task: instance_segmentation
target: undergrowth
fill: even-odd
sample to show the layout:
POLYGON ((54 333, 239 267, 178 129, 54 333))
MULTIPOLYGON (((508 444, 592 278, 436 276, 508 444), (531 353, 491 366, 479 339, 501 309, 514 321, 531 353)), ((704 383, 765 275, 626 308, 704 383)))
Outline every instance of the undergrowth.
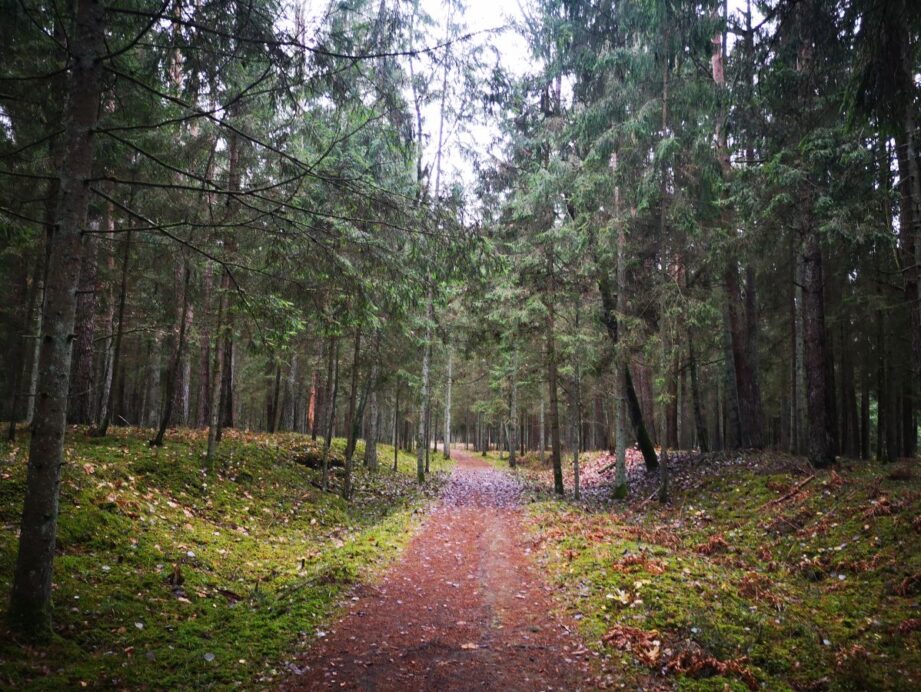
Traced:
MULTIPOLYGON (((352 584, 372 578, 409 538, 414 514, 435 493, 445 478, 446 463, 434 454, 432 480, 420 489, 415 482, 415 458, 400 451, 398 473, 392 472, 393 449, 379 445, 381 468, 375 475, 361 467, 363 444, 356 453, 355 493, 351 503, 316 487, 321 473, 304 465, 320 452, 305 435, 226 433, 213 474, 201 471, 204 433, 190 430, 171 431, 163 449, 148 448, 149 431, 122 429, 103 439, 88 438, 83 430, 71 430, 66 445, 54 587, 54 638, 48 646, 24 646, 5 630, 5 613, 0 612, 0 687, 46 689, 90 687, 195 689, 265 686, 286 673, 294 651, 319 635, 352 584)), ((16 552, 19 515, 25 486, 26 443, 0 446, 0 594, 8 594, 16 552)), ((344 441, 336 439, 332 456, 341 458, 344 441)), ((333 490, 337 489, 341 470, 333 469, 333 490)))
POLYGON ((599 680, 599 686, 676 686, 682 689, 749 689, 909 690, 921 688, 921 468, 848 461, 829 471, 811 471, 796 459, 766 453, 699 463, 672 486, 671 504, 664 507, 644 492, 628 502, 571 503, 548 498, 548 471, 536 467, 526 474, 537 489, 531 509, 536 546, 572 615, 578 619, 584 636, 603 655, 605 673, 599 680))

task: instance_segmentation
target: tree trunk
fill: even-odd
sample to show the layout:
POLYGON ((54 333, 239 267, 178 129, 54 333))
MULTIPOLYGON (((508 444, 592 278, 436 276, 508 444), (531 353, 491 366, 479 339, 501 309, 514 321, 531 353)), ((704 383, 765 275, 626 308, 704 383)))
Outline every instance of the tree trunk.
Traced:
POLYGON ((111 327, 114 332, 114 340, 112 348, 112 361, 110 371, 110 377, 106 380, 103 396, 103 406, 100 416, 100 424, 94 435, 102 437, 106 436, 114 406, 114 390, 113 385, 119 372, 122 348, 122 342, 124 330, 124 319, 127 294, 131 239, 131 231, 127 231, 124 243, 116 322, 111 327))
POLYGON ((870 399, 869 395, 870 389, 867 376, 865 376, 861 390, 860 417, 860 458, 867 461, 870 457, 870 399))
MULTIPOLYGON (((907 302, 913 307, 910 323, 912 332, 910 337, 913 359, 912 375, 917 384, 921 370, 921 166, 916 144, 915 104, 913 98, 906 98, 902 127, 903 131, 896 141, 897 156, 900 182, 901 205, 906 211, 904 216, 906 223, 900 227, 904 257, 904 266, 908 268, 905 285, 907 302)), ((911 50, 905 50, 903 56, 908 74, 915 74, 916 70, 912 62, 911 50)))
MULTIPOLYGON (((756 373, 751 359, 755 346, 748 340, 756 338, 754 333, 748 333, 747 329, 756 327, 754 292, 754 274, 749 275, 752 294, 745 317, 741 313, 743 309, 738 266, 735 257, 731 255, 723 273, 725 289, 725 311, 727 356, 731 356, 733 385, 730 389, 730 411, 738 419, 731 421, 738 435, 738 445, 745 447, 759 447, 763 445, 763 427, 759 387, 756 381, 756 373)), ((721 104, 717 117, 715 130, 716 152, 724 180, 728 183, 732 169, 726 129, 723 122, 726 116, 725 107, 721 104)), ((725 89, 725 77, 722 33, 717 33, 712 37, 711 70, 714 83, 721 94, 725 89)), ((727 229, 732 229, 735 225, 731 210, 726 209, 723 222, 727 229)))
POLYGON ((546 445, 545 442, 546 438, 545 427, 545 406, 543 397, 541 397, 539 415, 539 459, 542 466, 545 462, 545 449, 546 445))
POLYGON ((83 234, 82 260, 78 288, 71 373, 70 396, 68 408, 68 419, 71 423, 85 425, 92 422, 94 344, 96 316, 97 250, 97 238, 95 233, 83 234))
MULTIPOLYGON (((738 385, 734 360, 731 320, 728 310, 724 310, 722 337, 722 342, 724 357, 724 364, 723 368, 725 384, 724 390, 725 400, 725 446, 731 449, 744 446, 745 438, 738 385)), ((731 299, 727 298, 727 305, 731 299)))
POLYGON ((175 401, 175 391, 180 382, 181 371, 187 331, 187 327, 190 280, 191 271, 187 259, 183 264, 183 273, 181 307, 179 312, 180 320, 175 349, 171 362, 168 366, 163 410, 158 431, 154 439, 150 441, 150 446, 162 446, 166 430, 172 420, 175 401))
POLYGON ((801 255, 797 252, 795 266, 794 297, 794 375, 795 425, 797 430, 795 452, 801 454, 806 452, 806 435, 807 395, 805 361, 804 292, 804 264, 801 255))
MULTIPOLYGON (((210 371, 212 359, 211 349, 213 340, 210 328, 210 320, 206 318, 202 322, 199 340, 199 371, 196 422, 197 427, 204 427, 210 424, 210 405, 212 384, 210 371)), ((203 280, 202 301, 203 310, 206 316, 210 315, 212 310, 212 295, 213 273, 212 263, 208 262, 205 267, 203 280)))
POLYGON ((849 326, 843 320, 840 327, 840 354, 841 374, 840 378, 841 424, 839 428, 841 439, 841 448, 844 455, 850 458, 858 458, 860 446, 858 405, 856 391, 856 377, 852 354, 848 337, 849 326))
POLYGON ((276 432, 276 424, 278 417, 278 411, 281 381, 281 369, 280 364, 274 356, 271 363, 270 361, 267 375, 271 376, 272 380, 271 386, 267 388, 266 403, 266 431, 271 434, 276 432))
MULTIPOLYGON (((628 493, 628 484, 626 468, 626 451, 625 398, 630 399, 628 389, 632 390, 629 371, 623 349, 619 343, 619 332, 614 322, 614 336, 611 336, 615 362, 615 402, 616 454, 615 461, 616 467, 614 496, 618 498, 625 498, 628 493)), ((626 307, 626 273, 625 262, 626 229, 622 220, 618 225, 617 248, 617 314, 624 314, 626 307)), ((612 320, 616 319, 610 311, 610 294, 608 290, 607 307, 602 297, 609 337, 612 333, 612 320)), ((619 190, 617 191, 618 203, 619 208, 619 190)), ((605 278, 605 289, 608 283, 605 278)), ((639 401, 635 405, 639 409, 639 401)))
POLYGON ((319 429, 320 411, 319 404, 320 386, 320 370, 319 366, 320 360, 318 359, 311 376, 311 384, 307 412, 308 425, 310 430, 311 440, 316 441, 319 429))
POLYGON ((104 44, 104 16, 102 4, 94 0, 76 0, 75 23, 69 47, 72 59, 65 119, 65 154, 60 173, 60 199, 55 230, 49 241, 49 265, 39 365, 37 401, 30 444, 26 489, 19 538, 19 546, 10 599, 9 617, 12 628, 22 634, 41 639, 50 637, 52 573, 59 503, 59 491, 67 408, 73 332, 76 310, 76 290, 80 275, 81 236, 86 220, 93 163, 93 133, 97 123, 104 44))
POLYGON ((226 272, 222 277, 218 300, 218 307, 217 318, 214 331, 213 346, 209 347, 213 357, 213 361, 208 367, 210 389, 208 397, 208 414, 209 418, 207 450, 206 455, 206 470, 213 469, 217 444, 219 440, 220 410, 220 402, 223 379, 224 358, 221 345, 223 339, 224 317, 227 307, 226 289, 229 282, 226 278, 226 272))
POLYGON ((37 363, 38 347, 40 343, 41 315, 45 268, 45 253, 43 248, 39 246, 33 270, 31 285, 28 290, 28 308, 24 317, 22 342, 19 346, 13 385, 13 392, 7 438, 12 443, 15 439, 17 422, 21 408, 22 376, 28 372, 29 384, 25 393, 27 401, 25 409, 27 417, 31 418, 31 401, 34 396, 34 389, 32 385, 32 375, 35 363, 37 363))
POLYGON ((825 334, 822 257, 816 230, 810 227, 806 229, 803 244, 803 294, 805 365, 807 385, 807 401, 809 434, 808 455, 811 463, 818 468, 823 468, 835 463, 835 445, 828 416, 827 398, 827 360, 825 334))
POLYGON ((399 443, 399 429, 401 421, 400 414, 400 394, 401 384, 398 378, 395 386, 394 403, 393 450, 393 471, 397 473, 398 467, 399 443))
POLYGON ((689 358, 688 366, 690 371, 691 391, 692 401, 698 446, 702 453, 710 452, 709 438, 700 390, 697 358, 690 329, 686 327, 689 358))
POLYGON ((430 472, 430 447, 432 424, 432 413, 431 396, 430 394, 428 412, 425 420, 424 433, 425 442, 424 457, 424 473, 427 474, 430 472))
POLYGON ((444 438, 443 455, 446 460, 451 458, 450 446, 451 434, 451 417, 452 395, 453 361, 453 349, 449 344, 447 358, 447 368, 445 398, 444 427, 444 438))
POLYGON ((148 357, 143 412, 143 426, 151 428, 157 426, 159 419, 161 392, 161 368, 162 336, 159 331, 155 329, 148 342, 148 357))
POLYGON ((327 491, 329 487, 329 454, 333 436, 335 417, 335 405, 338 392, 339 366, 339 337, 331 337, 329 352, 330 364, 328 372, 329 390, 329 396, 325 408, 325 434, 322 458, 322 490, 327 491))
POLYGON ((434 305, 433 288, 429 284, 427 299, 425 341, 421 376, 422 388, 420 402, 417 441, 417 479, 420 484, 425 482, 425 459, 428 451, 427 426, 430 403, 430 371, 432 328, 432 324, 434 320, 434 305))
POLYGON ((577 501, 581 499, 580 454, 582 447, 582 410, 581 375, 579 366, 575 363, 575 371, 573 384, 574 390, 573 433, 573 498, 577 501))
POLYGON ((510 386, 510 403, 509 426, 508 434, 509 440, 509 466, 514 469, 517 465, 517 460, 516 456, 518 441, 518 402, 517 361, 517 356, 515 359, 515 367, 512 372, 510 386))
POLYGON ((378 454, 377 445, 380 432, 379 428, 381 415, 378 394, 380 374, 380 349, 381 333, 379 329, 374 333, 371 371, 366 388, 368 393, 369 416, 367 433, 365 437, 365 446, 364 463, 367 468, 373 472, 378 471, 378 454))
MULTIPOLYGON (((97 331, 105 332, 103 352, 96 380, 100 384, 98 394, 93 403, 94 409, 93 420, 97 423, 101 422, 106 413, 107 397, 112 385, 113 371, 113 354, 115 323, 116 300, 115 295, 115 248, 111 244, 107 247, 105 260, 108 279, 103 286, 103 282, 97 283, 97 292, 104 296, 104 305, 102 313, 98 319, 97 331)), ((103 230, 107 235, 109 242, 114 242, 114 228, 113 207, 112 202, 106 202, 103 218, 103 230)), ((98 427, 90 433, 95 436, 98 431, 98 427)))
POLYGON ((42 253, 44 260, 41 265, 40 274, 35 278, 39 282, 36 287, 30 308, 33 318, 30 323, 31 347, 28 354, 28 386, 26 394, 24 424, 27 427, 31 425, 33 419, 37 394, 38 372, 40 356, 42 327, 44 314, 45 291, 47 283, 48 259, 48 253, 45 249, 42 253))
POLYGON ((548 375, 550 432, 551 436, 551 458, 554 481, 554 490, 560 496, 564 495, 561 449, 558 393, 558 374, 556 357, 555 334, 555 313, 552 298, 548 305, 547 338, 546 346, 548 375))
POLYGON ((294 351, 291 356, 291 361, 285 381, 284 386, 284 395, 280 413, 280 421, 278 425, 279 429, 291 432, 302 432, 297 422, 297 412, 299 401, 297 382, 299 377, 299 363, 298 352, 294 351))
POLYGON ((755 371, 751 361, 752 347, 749 341, 751 337, 749 330, 757 320, 748 317, 748 313, 754 313, 754 297, 745 315, 741 313, 749 301, 747 297, 743 304, 737 266, 731 264, 724 273, 726 293, 726 310, 734 375, 739 411, 740 447, 761 447, 763 443, 763 433, 757 384, 755 380, 755 371))
POLYGON ((351 494, 351 482, 352 460, 356 445, 357 420, 358 420, 356 407, 358 391, 358 384, 360 365, 361 328, 356 326, 350 388, 346 421, 347 442, 345 452, 345 462, 342 495, 343 499, 348 500, 351 494))
POLYGON ((192 327, 194 316, 194 303, 190 296, 191 286, 186 274, 191 272, 188 258, 183 251, 184 259, 182 263, 181 280, 183 285, 182 312, 177 318, 181 333, 183 322, 185 326, 184 339, 176 366, 175 383, 173 388, 172 403, 173 408, 171 425, 188 425, 189 421, 190 401, 190 387, 191 367, 190 350, 188 346, 188 336, 192 327))
MULTIPOLYGON (((222 348, 223 366, 221 371, 220 394, 218 403, 220 415, 218 420, 217 439, 221 440, 223 428, 233 428, 235 424, 234 390, 233 386, 234 380, 235 355, 231 319, 229 312, 225 311, 227 322, 225 329, 224 343, 222 348)), ((230 291, 230 284, 229 275, 227 275, 226 291, 230 291)))
MULTIPOLYGON (((643 456, 647 470, 652 470, 658 467, 658 459, 653 445, 645 424, 641 407, 634 386, 628 363, 623 364, 625 372, 616 376, 623 377, 627 407, 638 445, 643 456)), ((598 279, 598 284, 602 305, 601 317, 612 346, 612 354, 616 353, 619 339, 619 329, 615 302, 608 277, 602 271, 598 279)))

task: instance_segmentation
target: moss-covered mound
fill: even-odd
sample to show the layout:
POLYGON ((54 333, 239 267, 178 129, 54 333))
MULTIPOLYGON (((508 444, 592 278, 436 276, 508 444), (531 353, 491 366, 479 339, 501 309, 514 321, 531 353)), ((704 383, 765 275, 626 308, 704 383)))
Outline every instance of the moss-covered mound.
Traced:
MULTIPOLYGON (((318 488, 319 472, 297 461, 313 446, 305 436, 289 434, 264 435, 229 432, 221 444, 215 472, 206 475, 200 468, 205 434, 187 429, 171 432, 163 449, 148 448, 149 431, 117 430, 105 439, 92 438, 75 429, 68 436, 62 486, 58 556, 54 570, 55 640, 46 647, 21 646, 4 628, 0 611, 0 687, 58 689, 86 686, 199 689, 230 686, 264 686, 283 674, 296 649, 316 637, 352 584, 369 578, 409 537, 414 510, 435 493, 445 474, 438 472, 423 490, 415 484, 415 460, 401 453, 398 473, 392 473, 393 448, 380 446, 382 469, 373 475, 361 467, 362 446, 356 455, 355 494, 351 503, 318 488)), ((24 491, 26 443, 0 445, 0 607, 5 607, 15 559, 19 515, 24 491)), ((344 442, 337 439, 333 453, 341 458, 344 442)), ((333 491, 341 471, 333 469, 333 491)))
MULTIPOLYGON (((848 462, 831 471, 813 471, 799 460, 768 454, 735 457, 725 455, 677 462, 670 506, 661 507, 654 493, 636 492, 630 502, 605 501, 578 505, 551 500, 543 488, 532 506, 535 538, 567 605, 606 660, 599 685, 677 686, 683 689, 921 689, 921 467, 891 466, 867 462, 848 462)), ((546 472, 531 474, 534 484, 546 488, 546 472)))

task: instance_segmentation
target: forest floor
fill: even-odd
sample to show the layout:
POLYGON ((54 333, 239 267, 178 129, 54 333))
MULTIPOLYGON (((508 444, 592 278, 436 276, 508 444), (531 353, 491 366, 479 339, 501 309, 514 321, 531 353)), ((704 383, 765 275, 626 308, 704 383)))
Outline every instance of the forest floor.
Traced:
MULTIPOLYGON (((614 458, 606 454, 582 454, 582 501, 560 500, 553 495, 551 470, 530 454, 513 473, 526 487, 530 544, 560 603, 565 603, 587 646, 599 655, 599 687, 643 689, 921 690, 921 464, 915 459, 892 464, 843 460, 832 469, 815 471, 801 458, 768 451, 676 455, 670 459, 670 502, 659 504, 657 474, 646 474, 640 455, 632 449, 629 456, 630 496, 627 501, 612 499, 614 458)), ((490 452, 489 462, 507 469, 507 462, 490 452)), ((572 469, 568 459, 565 487, 572 490, 572 469)))
MULTIPOLYGON (((397 473, 392 471, 393 447, 379 445, 381 469, 375 474, 361 467, 364 444, 358 443, 352 502, 319 489, 318 447, 308 436, 282 433, 271 435, 226 431, 213 473, 202 473, 205 431, 184 429, 171 430, 162 449, 147 446, 153 430, 117 428, 105 439, 87 437, 83 428, 69 428, 65 448, 58 541, 53 587, 55 636, 47 646, 23 645, 4 629, 6 601, 16 555, 17 531, 25 485, 27 437, 12 445, 0 441, 0 689, 78 689, 84 687, 127 689, 265 689, 288 675, 291 653, 336 619, 354 584, 371 581, 404 547, 445 482, 450 465, 434 454, 429 482, 421 489, 415 480, 415 457, 399 452, 397 473)), ((336 439, 332 459, 341 463, 345 440, 336 439)), ((332 469, 332 490, 338 492, 342 469, 332 469)))
MULTIPOLYGON (((658 503, 658 475, 646 473, 638 453, 629 453, 630 498, 612 499, 613 459, 608 455, 582 454, 582 500, 554 497, 550 469, 531 454, 512 472, 498 454, 474 455, 454 449, 455 469, 435 453, 430 480, 422 489, 415 482, 415 458, 400 451, 397 472, 390 471, 393 449, 383 445, 378 473, 357 467, 352 502, 318 489, 317 445, 302 435, 227 432, 214 472, 202 473, 203 431, 172 430, 163 449, 148 447, 149 430, 119 429, 103 440, 70 428, 66 448, 54 590, 55 637, 49 645, 25 646, 4 629, 0 600, 0 689, 43 689, 98 687, 125 689, 593 689, 789 689, 794 690, 921 689, 921 467, 916 460, 890 464, 844 460, 831 470, 815 471, 803 459, 769 451, 674 455, 669 464, 670 502, 658 503)), ((25 479, 26 440, 0 444, 0 594, 9 593, 25 479)), ((332 458, 341 460, 343 440, 336 440, 332 458)), ((566 488, 573 488, 571 461, 567 462, 566 488)), ((341 471, 333 470, 333 491, 341 482, 341 471)))
POLYGON ((398 562, 392 566, 381 581, 355 590, 348 614, 304 654, 284 688, 293 689, 430 690, 574 690, 595 688, 590 661, 598 655, 581 644, 574 619, 559 613, 550 588, 535 565, 524 525, 520 482, 482 460, 457 449, 451 452, 457 465, 439 501, 398 562))

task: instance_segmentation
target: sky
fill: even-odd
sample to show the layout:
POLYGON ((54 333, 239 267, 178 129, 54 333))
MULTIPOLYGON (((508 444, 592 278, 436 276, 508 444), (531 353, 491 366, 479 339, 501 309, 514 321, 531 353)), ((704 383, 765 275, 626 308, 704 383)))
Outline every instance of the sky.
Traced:
MULTIPOLYGON (((463 148, 472 149, 481 157, 488 156, 498 132, 497 123, 466 123, 466 132, 456 132, 446 144, 443 156, 443 165, 447 182, 461 182, 469 189, 475 178, 472 163, 462 155, 463 148)), ((487 30, 521 23, 529 9, 530 0, 460 0, 466 5, 462 21, 470 32, 487 30)), ((493 33, 475 38, 498 51, 502 67, 513 75, 521 75, 535 68, 527 43, 522 35, 512 27, 500 33, 493 33)), ((431 137, 425 157, 430 161, 434 160, 437 146, 438 107, 433 104, 423 112, 431 137)), ((446 4, 437 0, 420 0, 422 6, 438 24, 444 24, 448 10, 446 4)), ((729 14, 745 12, 747 0, 727 0, 729 14)), ((752 0, 753 19, 756 23, 761 18, 752 0)), ((734 37, 730 35, 728 39, 731 47, 734 37)))
MULTIPOLYGON (((480 156, 486 156, 498 133, 497 123, 477 122, 465 122, 463 128, 446 128, 450 134, 443 148, 443 174, 446 183, 460 183, 469 189, 475 178, 472 163, 464 156, 463 151, 472 149, 480 156)), ((466 25, 466 32, 484 32, 520 22, 523 17, 522 6, 526 6, 527 0, 465 0, 465 10, 460 22, 466 25)), ((530 51, 524 38, 513 27, 504 31, 485 33, 472 39, 498 52, 502 67, 514 75, 521 75, 531 67, 530 51)), ((430 161, 434 160, 437 148, 438 106, 433 104, 423 112, 424 119, 430 124, 432 136, 425 157, 430 161)), ((436 22, 443 25, 446 21, 447 9, 445 4, 436 0, 421 0, 421 5, 433 18, 436 22)))
MULTIPOLYGON (((484 32, 471 39, 495 52, 503 69, 513 75, 521 75, 536 68, 525 38, 513 27, 501 32, 485 32, 521 23, 531 3, 530 0, 460 0, 464 6, 463 16, 454 20, 466 26, 463 33, 484 32)), ((499 131, 498 123, 468 120, 462 123, 446 122, 442 161, 442 190, 454 183, 459 183, 469 190, 475 181, 473 164, 464 154, 464 150, 476 152, 477 157, 490 157, 499 131)), ((425 162, 434 168, 438 139, 439 108, 436 101, 423 109, 423 129, 428 139, 424 154, 425 162)), ((440 0, 418 0, 424 11, 431 16, 437 27, 445 26, 449 10, 448 5, 440 0)), ((308 18, 318 20, 330 5, 330 0, 300 0, 308 18)), ((728 12, 744 11, 748 0, 728 0, 728 12)), ((415 63, 418 70, 430 69, 431 62, 419 60, 415 63)), ((444 35, 444 29, 432 28, 437 44, 444 35)), ((466 99, 475 98, 477 94, 465 94, 466 99)), ((760 19, 754 9, 756 22, 760 19)), ((413 95, 407 94, 408 102, 413 95)))

